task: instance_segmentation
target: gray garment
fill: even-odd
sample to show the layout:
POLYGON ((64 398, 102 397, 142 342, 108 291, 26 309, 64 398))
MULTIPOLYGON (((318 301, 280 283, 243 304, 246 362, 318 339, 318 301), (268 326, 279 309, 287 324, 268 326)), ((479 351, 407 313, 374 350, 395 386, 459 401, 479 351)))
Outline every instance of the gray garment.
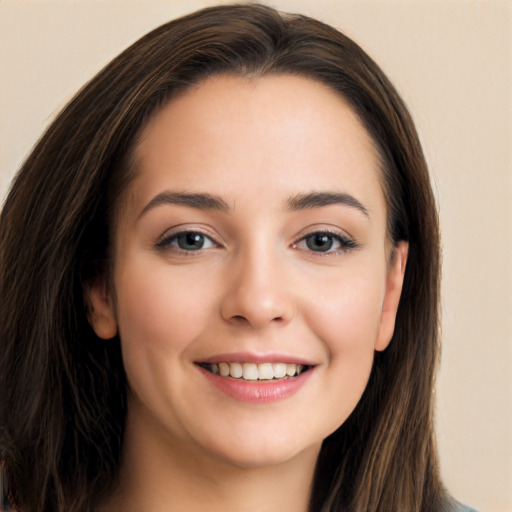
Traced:
POLYGON ((454 512, 478 512, 478 511, 472 508, 462 504, 458 502, 456 502, 456 508, 454 512))

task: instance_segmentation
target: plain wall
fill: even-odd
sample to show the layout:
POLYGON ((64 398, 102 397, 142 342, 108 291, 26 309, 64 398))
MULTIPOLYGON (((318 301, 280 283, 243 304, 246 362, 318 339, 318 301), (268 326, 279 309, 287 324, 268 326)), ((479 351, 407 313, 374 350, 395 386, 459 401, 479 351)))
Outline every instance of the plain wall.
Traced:
MULTIPOLYGON (((450 491, 461 500, 486 512, 512 511, 512 70, 512 1, 465 1, 318 0, 314 1, 283 0, 268 2, 282 10, 310 14, 340 28, 362 45, 391 77, 413 111, 428 158, 439 203, 444 247, 443 306, 443 359, 437 387, 438 408, 437 423, 443 475, 450 491)), ((47 1, 0 0, 0 197, 4 196, 14 172, 48 123, 74 92, 116 54, 149 30, 173 17, 216 2, 201 1, 107 0, 75 0, 47 1)))

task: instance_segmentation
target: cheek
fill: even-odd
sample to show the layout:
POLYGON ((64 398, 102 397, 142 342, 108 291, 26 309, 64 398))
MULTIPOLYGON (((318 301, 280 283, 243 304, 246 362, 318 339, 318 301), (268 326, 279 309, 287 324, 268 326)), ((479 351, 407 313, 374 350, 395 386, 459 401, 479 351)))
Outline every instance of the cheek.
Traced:
POLYGON ((175 388, 184 384, 179 380, 181 364, 186 357, 187 351, 204 332, 208 325, 210 315, 213 310, 211 293, 208 287, 196 285, 202 282, 176 272, 170 273, 168 267, 144 264, 132 265, 128 268, 123 268, 116 277, 116 312, 125 368, 131 389, 146 402, 151 402, 154 389, 169 389, 171 382, 175 388))
POLYGON ((356 272, 349 275, 345 275, 338 279, 333 279, 323 287, 323 291, 312 303, 308 313, 308 322, 317 334, 325 343, 333 359, 341 352, 346 353, 362 354, 373 351, 379 328, 384 288, 384 279, 380 276, 371 271, 366 273, 356 272))
POLYGON ((143 261, 119 269, 116 278, 116 311, 124 365, 130 391, 130 407, 135 416, 146 417, 148 410, 151 417, 160 417, 165 410, 167 425, 182 432, 180 409, 187 406, 182 402, 191 396, 187 392, 191 368, 182 362, 190 360, 189 352, 194 346, 194 342, 202 337, 209 324, 214 300, 210 287, 206 286, 205 280, 191 278, 182 272, 171 272, 168 266, 143 261))
POLYGON ((212 298, 209 289, 203 285, 199 286, 200 280, 191 279, 176 272, 172 273, 166 267, 156 268, 143 273, 127 269, 118 277, 116 291, 119 298, 116 310, 121 338, 125 343, 133 339, 137 344, 156 347, 166 350, 182 351, 190 341, 200 333, 208 316, 212 310, 212 298))
POLYGON ((307 320, 311 328, 323 344, 328 354, 324 374, 327 380, 326 389, 330 390, 324 403, 325 417, 331 420, 325 424, 330 433, 339 427, 353 411, 360 399, 366 387, 374 359, 374 348, 378 333, 384 287, 382 275, 377 273, 345 273, 341 279, 331 279, 330 284, 324 283, 323 292, 310 306, 307 320))

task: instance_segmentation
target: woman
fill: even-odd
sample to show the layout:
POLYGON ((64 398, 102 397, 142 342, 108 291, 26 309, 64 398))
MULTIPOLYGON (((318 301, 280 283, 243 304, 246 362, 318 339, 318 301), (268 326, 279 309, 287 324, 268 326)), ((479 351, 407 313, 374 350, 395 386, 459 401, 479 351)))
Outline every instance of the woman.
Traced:
POLYGON ((432 422, 432 389, 438 349, 439 238, 436 211, 421 146, 405 106, 384 74, 354 42, 330 27, 306 17, 281 15, 268 7, 254 5, 208 8, 155 29, 120 55, 79 92, 45 134, 20 171, 1 215, 0 272, 2 363, 2 458, 6 462, 20 511, 214 510, 428 511, 457 510, 440 483, 432 422))

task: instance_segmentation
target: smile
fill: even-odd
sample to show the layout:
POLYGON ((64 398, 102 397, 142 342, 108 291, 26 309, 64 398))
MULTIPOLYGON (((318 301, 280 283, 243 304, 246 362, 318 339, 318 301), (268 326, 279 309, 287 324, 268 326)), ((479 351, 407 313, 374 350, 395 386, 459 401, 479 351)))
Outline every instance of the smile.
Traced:
POLYGON ((268 362, 260 363, 236 362, 221 362, 217 363, 199 363, 199 366, 212 373, 224 377, 230 377, 236 379, 251 381, 267 381, 295 377, 306 371, 309 367, 305 365, 290 363, 272 363, 268 362))

